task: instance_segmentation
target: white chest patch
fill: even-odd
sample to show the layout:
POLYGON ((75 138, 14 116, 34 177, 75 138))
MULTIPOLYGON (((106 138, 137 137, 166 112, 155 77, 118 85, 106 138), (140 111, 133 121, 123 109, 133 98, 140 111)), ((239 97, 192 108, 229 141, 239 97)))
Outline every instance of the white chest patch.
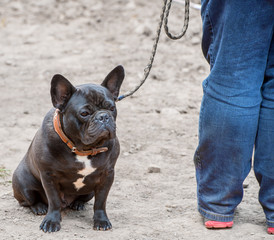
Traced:
POLYGON ((77 191, 83 187, 85 186, 84 181, 85 177, 92 173, 97 169, 95 168, 93 168, 89 159, 85 156, 76 156, 77 161, 82 163, 83 165, 83 169, 79 170, 78 173, 79 175, 83 175, 74 182, 73 183, 77 191))

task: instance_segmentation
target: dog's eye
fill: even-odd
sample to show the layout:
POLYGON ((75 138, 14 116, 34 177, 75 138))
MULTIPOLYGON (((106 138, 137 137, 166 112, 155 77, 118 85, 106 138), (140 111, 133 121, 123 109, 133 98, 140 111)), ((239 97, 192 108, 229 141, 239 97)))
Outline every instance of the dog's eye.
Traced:
POLYGON ((114 105, 113 107, 112 105, 110 108, 110 111, 114 111, 115 109, 114 105))
POLYGON ((81 116, 85 117, 89 115, 89 112, 85 111, 81 113, 81 116))

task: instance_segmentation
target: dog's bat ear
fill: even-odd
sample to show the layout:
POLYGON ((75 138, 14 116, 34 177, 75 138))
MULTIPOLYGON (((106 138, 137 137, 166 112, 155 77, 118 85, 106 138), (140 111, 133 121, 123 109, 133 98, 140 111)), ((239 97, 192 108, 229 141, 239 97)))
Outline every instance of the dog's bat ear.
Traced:
POLYGON ((123 66, 120 65, 115 68, 108 74, 104 80, 101 85, 104 87, 106 87, 112 94, 115 100, 116 100, 119 95, 119 91, 122 83, 124 79, 125 75, 123 66))
POLYGON ((55 108, 57 108, 62 111, 65 107, 67 103, 73 94, 76 90, 76 89, 66 78, 59 74, 55 74, 57 75, 54 75, 51 81, 51 89, 50 91, 51 95, 52 103, 55 108))

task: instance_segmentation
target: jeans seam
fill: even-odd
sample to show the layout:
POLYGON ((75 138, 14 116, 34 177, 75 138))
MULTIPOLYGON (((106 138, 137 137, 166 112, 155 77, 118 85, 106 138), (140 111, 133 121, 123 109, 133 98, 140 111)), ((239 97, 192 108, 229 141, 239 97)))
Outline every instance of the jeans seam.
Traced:
POLYGON ((208 51, 208 53, 210 57, 210 68, 212 69, 213 66, 215 61, 213 54, 213 50, 214 34, 212 21, 211 19, 209 9, 210 3, 209 1, 206 12, 206 16, 208 17, 208 20, 210 24, 210 32, 211 40, 210 45, 208 51))
POLYGON ((199 169, 203 168, 201 166, 201 161, 200 154, 198 150, 197 149, 195 153, 194 160, 195 166, 199 169))

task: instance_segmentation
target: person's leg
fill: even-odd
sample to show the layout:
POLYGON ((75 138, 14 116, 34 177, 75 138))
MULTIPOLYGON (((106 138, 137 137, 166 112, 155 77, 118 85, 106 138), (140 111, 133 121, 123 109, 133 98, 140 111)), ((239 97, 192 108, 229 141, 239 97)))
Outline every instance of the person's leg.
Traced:
POLYGON ((257 130, 261 100, 261 87, 263 82, 269 47, 272 28, 274 7, 270 0, 256 1, 241 1, 235 0, 217 1, 202 1, 203 35, 203 41, 202 45, 204 54, 210 63, 211 71, 208 77, 203 83, 204 94, 201 106, 199 128, 199 144, 194 157, 196 169, 198 208, 203 217, 211 220, 227 222, 232 221, 235 208, 242 201, 243 189, 242 184, 251 169, 251 158, 257 130))
POLYGON ((261 107, 258 130, 256 141, 255 149, 254 164, 254 170, 258 181, 260 185, 259 200, 264 210, 266 217, 268 226, 273 228, 272 234, 274 234, 274 35, 273 37, 271 46, 269 52, 267 66, 265 73, 265 80, 262 87, 262 93, 263 99, 261 107))

